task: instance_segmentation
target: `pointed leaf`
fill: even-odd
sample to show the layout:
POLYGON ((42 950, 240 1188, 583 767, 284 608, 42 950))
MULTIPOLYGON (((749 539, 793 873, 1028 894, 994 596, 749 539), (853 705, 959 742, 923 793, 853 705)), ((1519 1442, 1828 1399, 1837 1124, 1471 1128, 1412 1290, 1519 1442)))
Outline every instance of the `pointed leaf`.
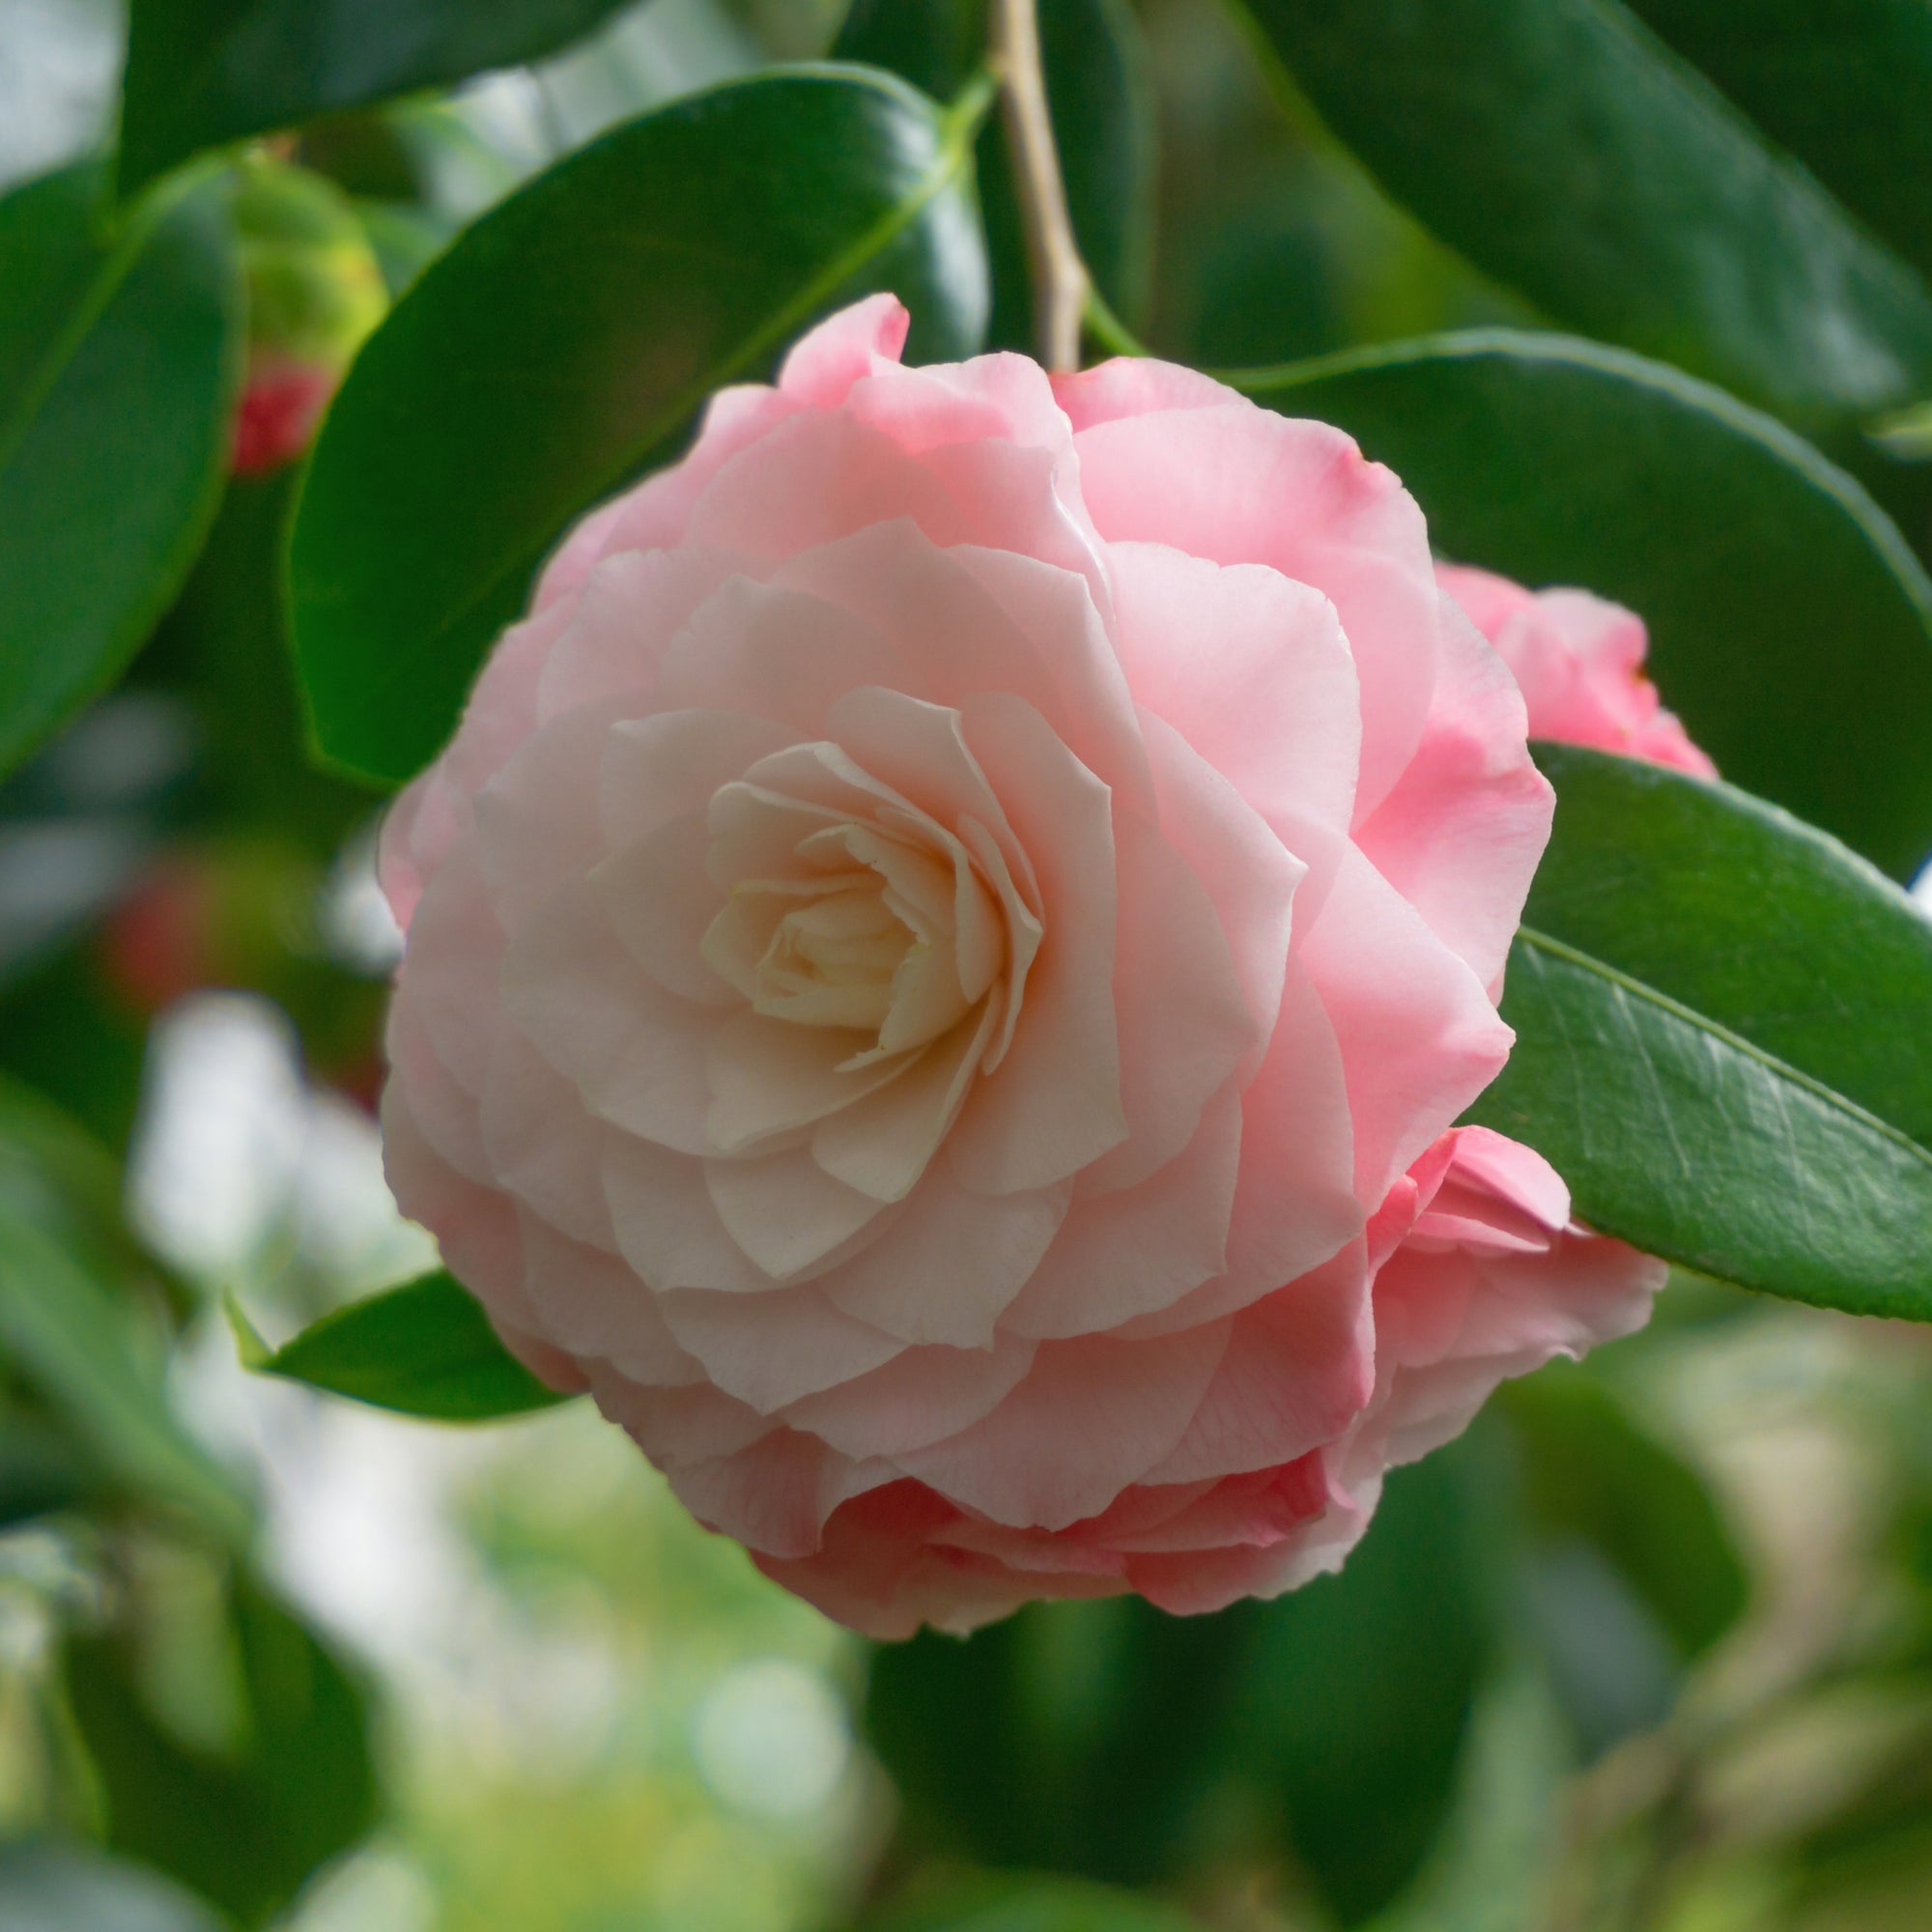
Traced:
POLYGON ((1915 874, 1932 844, 1932 584, 1898 532, 1860 486, 1789 430, 1707 384, 1654 362, 1566 337, 1482 330, 1429 338, 1233 379, 1272 409, 1338 423, 1399 473, 1422 502, 1437 553, 1536 584, 1576 583, 1631 606, 1651 628, 1650 673, 1728 779, 1825 827, 1901 879, 1915 874))
POLYGON ((438 1271, 328 1315, 277 1350, 269 1350, 245 1321, 238 1322, 238 1341, 244 1364, 259 1373, 284 1378, 403 1413, 445 1421, 491 1420, 547 1407, 566 1399, 541 1382, 506 1350, 478 1302, 446 1274, 438 1271))
POLYGON ((1736 790, 1572 747, 1539 747, 1538 759, 1558 788, 1557 826, 1512 954, 1502 1013, 1519 1035, 1510 1062, 1471 1116, 1540 1150, 1570 1183, 1580 1219, 1660 1256, 1746 1287, 1860 1314, 1932 1321, 1932 923, 1903 893, 1825 835, 1736 790))
POLYGON ((111 236, 100 225, 101 171, 90 165, 41 178, 0 200, 0 770, 15 762, 117 676, 171 601, 198 551, 220 499, 242 357, 241 282, 218 185, 207 183, 166 207, 134 211, 111 236))
POLYGON ((1687 365, 1794 412, 1871 412, 1932 388, 1932 292, 1817 183, 1615 0, 1239 0, 1254 25, 1340 136, 1401 203, 1470 260, 1565 323, 1687 365))
POLYGON ((568 158, 482 218, 425 271, 364 350, 324 426, 298 506, 289 577, 297 649, 319 748, 334 763, 381 781, 405 780, 441 746, 489 642, 523 605, 533 571, 572 518, 642 469, 669 461, 702 401, 724 382, 763 374, 783 345, 819 314, 876 288, 895 289, 914 312, 916 356, 971 354, 984 326, 985 259, 971 198, 970 146, 984 99, 949 114, 898 81, 861 70, 825 68, 766 74, 687 98, 617 129, 568 158))

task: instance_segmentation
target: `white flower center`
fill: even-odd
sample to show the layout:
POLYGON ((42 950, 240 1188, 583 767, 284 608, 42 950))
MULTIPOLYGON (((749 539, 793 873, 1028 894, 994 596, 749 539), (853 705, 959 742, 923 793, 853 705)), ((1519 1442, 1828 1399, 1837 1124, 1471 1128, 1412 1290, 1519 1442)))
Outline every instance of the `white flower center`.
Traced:
MULTIPOLYGON (((987 994, 1007 961, 1001 910, 962 849, 950 864, 914 838, 871 824, 848 822, 812 829, 792 844, 785 875, 742 878, 703 937, 702 953, 717 972, 747 994, 754 1012, 800 1025, 859 1031, 874 1037, 861 1059, 911 1052, 949 1033, 987 994)), ((781 816, 791 803, 756 799, 747 802, 781 816)))

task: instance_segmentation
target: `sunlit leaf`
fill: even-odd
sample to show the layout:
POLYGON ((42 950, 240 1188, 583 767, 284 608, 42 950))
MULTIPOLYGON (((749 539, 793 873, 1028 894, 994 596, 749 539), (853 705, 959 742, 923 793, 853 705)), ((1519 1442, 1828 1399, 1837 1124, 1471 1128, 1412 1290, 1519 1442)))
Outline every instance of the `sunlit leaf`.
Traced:
POLYGON ((244 1359, 257 1372, 301 1382, 387 1409, 445 1421, 490 1420, 549 1406, 562 1400, 505 1350, 478 1302, 447 1275, 438 1272, 353 1304, 323 1319, 278 1350, 270 1350, 238 1321, 244 1359))
POLYGON ((763 372, 785 343, 820 313, 877 288, 895 289, 914 312, 914 357, 971 353, 986 313, 984 254, 971 197, 970 147, 984 99, 949 114, 896 80, 849 68, 771 73, 691 97, 619 128, 565 160, 480 220, 425 271, 362 353, 324 428, 299 503, 290 564, 295 639, 318 743, 328 760, 376 780, 404 780, 441 746, 487 644, 522 606, 534 569, 573 517, 636 473, 671 458, 704 398, 723 382, 763 372))
POLYGON ((1650 673, 1728 779, 1830 830, 1901 879, 1913 876, 1932 845, 1932 584, 1899 533, 1858 484, 1790 431, 1708 385, 1651 361, 1570 338, 1491 331, 1434 337, 1237 378, 1251 395, 1287 414, 1315 416, 1344 426, 1418 495, 1438 554, 1498 570, 1533 585, 1577 584, 1630 605, 1651 629, 1650 673))

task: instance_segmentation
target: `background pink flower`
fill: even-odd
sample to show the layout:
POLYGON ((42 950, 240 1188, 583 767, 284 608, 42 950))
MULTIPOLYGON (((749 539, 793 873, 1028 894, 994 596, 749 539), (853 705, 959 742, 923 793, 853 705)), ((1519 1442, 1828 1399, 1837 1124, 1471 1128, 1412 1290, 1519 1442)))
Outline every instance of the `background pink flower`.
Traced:
POLYGON ((1662 1267, 1572 1226, 1562 1182, 1528 1150, 1452 1122, 1501 1066, 1511 1041, 1493 998, 1551 811, 1510 672, 1436 582, 1421 513, 1397 480, 1328 426, 1282 418, 1179 368, 1124 361, 1053 383, 1022 356, 902 369, 903 310, 879 297, 839 314, 797 346, 775 387, 724 391, 689 457, 584 520, 486 667, 456 740, 399 804, 384 835, 384 881, 410 939, 392 1013, 384 1122, 392 1184, 525 1359, 625 1426, 700 1520, 743 1541, 771 1574, 861 1630, 966 1629, 1033 1597, 1131 1590, 1189 1611, 1285 1588, 1340 1560, 1372 1513, 1383 1470, 1456 1433, 1498 1379, 1641 1322, 1662 1267))
POLYGON ((1442 564, 1436 578, 1508 664, 1525 698, 1531 737, 1578 744, 1668 766, 1701 777, 1717 777, 1716 767, 1662 701, 1643 670, 1648 639, 1643 620, 1632 611, 1582 589, 1560 587, 1534 591, 1483 569, 1442 564))

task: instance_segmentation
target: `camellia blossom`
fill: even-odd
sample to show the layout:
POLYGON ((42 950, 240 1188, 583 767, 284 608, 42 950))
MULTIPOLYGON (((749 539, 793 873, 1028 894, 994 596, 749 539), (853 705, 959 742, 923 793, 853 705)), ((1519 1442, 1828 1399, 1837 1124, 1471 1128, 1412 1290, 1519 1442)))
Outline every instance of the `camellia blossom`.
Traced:
POLYGON ((690 455, 581 523, 485 667, 455 740, 390 814, 381 868, 408 945, 391 1014, 384 1122, 391 1183, 522 1358, 625 1427, 700 1520, 744 1542, 766 1573, 861 1631, 966 1630, 1033 1598, 1134 1591, 1178 1611, 1280 1591, 1338 1562, 1368 1522, 1384 1471, 1458 1433, 1497 1381, 1641 1324, 1662 1265, 1575 1225, 1563 1182, 1530 1150, 1454 1121, 1501 1067, 1512 1041, 1494 1005, 1508 947, 1552 812, 1510 671, 1437 582, 1417 504, 1335 428, 1281 417, 1183 368, 1130 360, 1054 380, 1020 355, 902 368, 905 311, 883 296, 834 316, 794 349, 776 384, 719 394, 690 455))
POLYGON ((1583 745, 1678 769, 1698 777, 1717 777, 1716 767, 1672 713, 1662 708, 1657 689, 1642 672, 1648 641, 1645 624, 1635 613, 1582 589, 1558 587, 1534 592, 1505 578, 1477 568, 1443 564, 1437 567, 1437 582, 1452 596, 1507 663, 1525 698, 1530 737, 1583 745))

